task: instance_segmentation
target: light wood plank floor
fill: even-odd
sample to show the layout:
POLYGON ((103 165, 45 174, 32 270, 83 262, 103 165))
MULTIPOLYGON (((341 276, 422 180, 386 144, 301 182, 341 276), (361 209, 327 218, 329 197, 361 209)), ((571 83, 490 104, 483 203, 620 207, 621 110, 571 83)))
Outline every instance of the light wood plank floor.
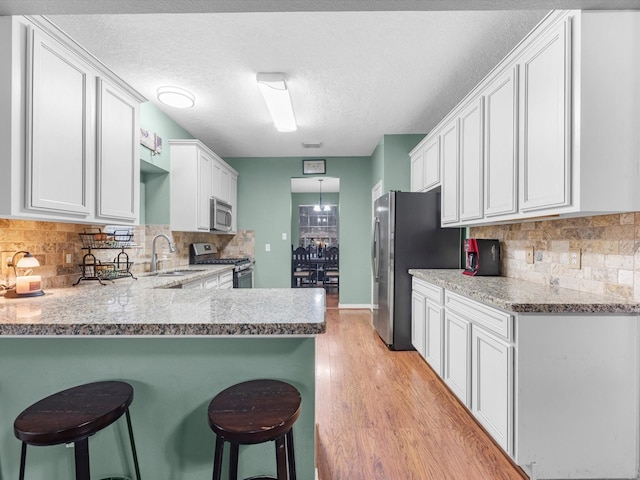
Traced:
POLYGON ((316 411, 318 427, 318 471, 320 480, 475 480, 526 479, 479 427, 428 367, 417 352, 392 352, 385 347, 373 329, 371 314, 368 310, 338 310, 335 295, 327 295, 327 333, 317 336, 316 411))

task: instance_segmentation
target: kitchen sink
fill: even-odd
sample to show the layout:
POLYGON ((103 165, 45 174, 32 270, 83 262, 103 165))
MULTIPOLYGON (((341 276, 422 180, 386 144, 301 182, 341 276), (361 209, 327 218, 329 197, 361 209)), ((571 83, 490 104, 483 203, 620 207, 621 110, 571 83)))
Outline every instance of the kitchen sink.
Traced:
POLYGON ((182 276, 186 275, 201 272, 206 270, 204 269, 178 269, 180 270, 175 270, 163 272, 157 272, 150 274, 155 276, 164 277, 169 277, 182 276))

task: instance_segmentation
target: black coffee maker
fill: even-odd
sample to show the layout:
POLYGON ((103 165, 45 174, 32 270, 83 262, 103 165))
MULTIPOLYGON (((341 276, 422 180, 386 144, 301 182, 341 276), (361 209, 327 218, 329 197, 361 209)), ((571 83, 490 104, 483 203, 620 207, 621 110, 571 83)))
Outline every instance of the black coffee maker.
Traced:
POLYGON ((463 274, 471 276, 499 276, 501 272, 500 251, 500 245, 498 240, 490 239, 466 239, 464 244, 466 259, 466 265, 463 274))

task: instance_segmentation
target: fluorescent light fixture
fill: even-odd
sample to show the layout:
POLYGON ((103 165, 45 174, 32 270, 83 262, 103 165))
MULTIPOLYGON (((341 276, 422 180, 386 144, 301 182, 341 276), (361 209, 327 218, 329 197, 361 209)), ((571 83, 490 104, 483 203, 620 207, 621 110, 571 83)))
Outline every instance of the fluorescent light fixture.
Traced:
POLYGON ((264 98, 277 130, 281 132, 291 132, 297 129, 291 101, 285 80, 285 73, 257 73, 256 78, 262 94, 264 98))
POLYGON ((182 88, 169 86, 158 87, 157 93, 157 97, 160 102, 166 105, 177 108, 186 109, 193 107, 195 104, 195 96, 190 92, 182 88))

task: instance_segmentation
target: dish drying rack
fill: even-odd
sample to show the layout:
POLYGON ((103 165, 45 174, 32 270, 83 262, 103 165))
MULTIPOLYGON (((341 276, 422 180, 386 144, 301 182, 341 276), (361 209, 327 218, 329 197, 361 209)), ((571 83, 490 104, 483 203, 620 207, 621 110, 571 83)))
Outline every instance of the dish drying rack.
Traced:
POLYGON ((79 234, 82 244, 82 250, 87 250, 79 267, 81 268, 82 274, 78 280, 73 285, 77 285, 83 280, 92 280, 97 281, 102 285, 106 285, 103 280, 113 281, 118 278, 129 277, 137 279, 130 271, 133 264, 125 250, 133 246, 133 234, 127 230, 119 231, 117 230, 108 235, 99 228, 84 229, 86 230, 79 234), (91 250, 106 250, 108 249, 119 249, 121 250, 112 262, 104 262, 96 258, 91 250))

